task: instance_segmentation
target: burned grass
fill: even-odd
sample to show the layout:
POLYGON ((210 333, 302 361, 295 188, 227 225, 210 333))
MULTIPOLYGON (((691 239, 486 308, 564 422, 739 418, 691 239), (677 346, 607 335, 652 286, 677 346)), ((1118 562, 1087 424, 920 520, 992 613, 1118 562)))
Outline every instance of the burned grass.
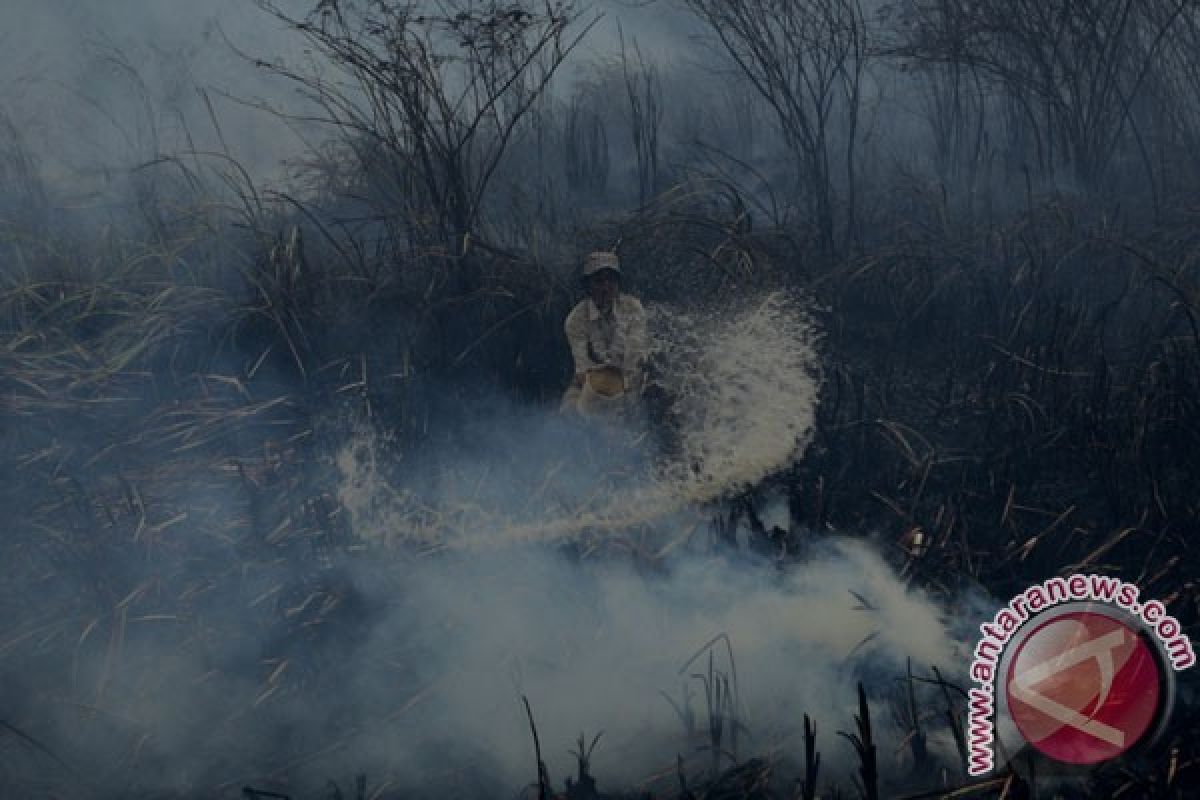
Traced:
MULTIPOLYGON (((242 277, 231 286, 218 251, 196 244, 215 231, 195 228, 155 251, 108 242, 85 259, 68 243, 3 240, 12 264, 0 293, 5 505, 12 514, 4 542, 5 624, 0 630, 0 668, 19 687, 35 673, 39 684, 71 687, 56 699, 36 691, 6 693, 3 730, 20 765, 3 774, 4 787, 20 794, 71 756, 39 734, 46 709, 114 739, 113 762, 72 766, 88 779, 62 779, 61 791, 82 798, 120 784, 125 795, 316 796, 310 790, 251 788, 322 767, 325 755, 353 749, 421 703, 428 686, 358 717, 267 722, 251 758, 257 778, 236 783, 245 759, 214 745, 206 769, 181 776, 171 789, 143 787, 131 774, 170 769, 153 719, 105 721, 104 699, 119 688, 159 704, 182 691, 167 667, 145 660, 146 643, 206 666, 205 676, 237 675, 242 712, 202 723, 223 731, 314 692, 331 692, 356 669, 345 658, 367 634, 374 610, 336 564, 365 556, 335 492, 334 452, 351 421, 390 429, 409 452, 457 437, 467 395, 476 387, 550 406, 568 369, 557 328, 572 296, 551 265, 480 243, 458 255, 423 253, 363 270, 306 231, 305 216, 281 211, 257 220, 235 253, 242 277), (236 664, 214 659, 229 635, 238 636, 236 664)), ((713 537, 728 552, 743 543, 783 564, 801 558, 828 532, 878 532, 907 581, 953 604, 968 586, 1002 597, 1050 575, 1086 570, 1121 576, 1162 600, 1194 637, 1198 615, 1195 487, 1200 477, 1200 310, 1193 217, 1186 215, 1135 236, 1106 222, 1081 223, 1052 203, 987 229, 899 223, 881 228, 869 252, 833 262, 810 256, 800 232, 750 230, 742 203, 728 186, 692 182, 629 217, 599 225, 585 234, 599 242, 617 240, 645 298, 699 304, 756 288, 798 288, 811 293, 824 334, 821 400, 811 448, 797 463, 716 504, 713 537), (788 498, 787 527, 762 522, 762 497, 775 490, 788 498)), ((589 757, 600 742, 577 742, 577 774, 561 792, 540 762, 528 796, 748 798, 837 795, 829 752, 841 745, 856 765, 840 796, 1017 797, 1023 790, 1011 776, 969 785, 962 770, 963 697, 940 673, 911 668, 898 695, 888 685, 860 686, 854 728, 840 739, 816 736, 845 722, 803 717, 803 753, 757 754, 740 721, 736 671, 714 662, 711 646, 685 668, 703 713, 679 703, 685 753, 640 791, 604 796, 589 757), (899 753, 880 753, 873 724, 888 708, 904 736, 899 753), (930 751, 930 728, 948 733, 951 758, 930 751)), ((1189 704, 1155 750, 1098 772, 1092 790, 1115 796, 1180 796, 1195 779, 1197 717, 1189 704)), ((628 557, 655 567, 655 552, 630 537, 596 537, 577 558, 628 557)), ((440 776, 454 797, 509 792, 474 775, 440 776)), ((354 783, 353 797, 400 797, 396 775, 354 783)))

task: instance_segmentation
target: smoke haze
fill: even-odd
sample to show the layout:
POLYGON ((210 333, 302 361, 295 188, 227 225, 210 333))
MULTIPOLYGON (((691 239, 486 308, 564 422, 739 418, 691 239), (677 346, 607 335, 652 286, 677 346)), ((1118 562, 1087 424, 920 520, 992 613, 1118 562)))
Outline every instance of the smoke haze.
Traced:
MULTIPOLYGON (((800 456, 811 432, 819 389, 814 330, 800 301, 772 295, 708 313, 655 312, 656 355, 670 365, 659 378, 678 398, 679 452, 664 462, 643 429, 587 422, 486 397, 459 445, 391 456, 387 433, 363 427, 349 433, 334 463, 355 546, 316 567, 282 553, 274 563, 239 565, 228 534, 244 523, 237 483, 168 483, 154 506, 214 506, 214 516, 166 539, 149 571, 134 552, 113 551, 106 569, 148 576, 113 610, 61 621, 56 635, 75 642, 70 686, 39 681, 32 658, 7 689, 8 710, 70 766, 68 772, 31 744, 8 740, 20 782, 79 798, 164 793, 234 796, 242 783, 305 794, 326 781, 366 773, 373 785, 472 797, 517 791, 534 778, 532 744, 521 696, 532 704, 545 760, 556 783, 575 771, 568 750, 578 735, 603 733, 592 763, 602 785, 674 784, 673 753, 683 754, 694 779, 708 770, 704 681, 724 676, 736 692, 739 754, 772 752, 793 758, 802 751, 801 721, 806 713, 818 722, 826 774, 847 780, 853 758, 832 733, 852 727, 856 680, 885 686, 912 663, 919 673, 935 665, 954 675, 964 651, 934 602, 907 587, 869 542, 815 538, 807 561, 784 567, 756 556, 721 554, 711 546, 713 500, 758 482, 800 456)), ((882 714, 875 724, 882 752, 890 752, 903 735, 882 714)), ((68 597, 88 590, 65 575, 54 591, 68 597)))
MULTIPOLYGON (((555 788, 577 768, 568 748, 602 733, 591 766, 603 792, 645 785, 675 797, 675 754, 695 787, 712 775, 707 689, 717 681, 736 693, 721 746, 776 761, 785 781, 803 756, 803 715, 817 721, 822 789, 852 786, 858 761, 839 731, 853 730, 859 681, 867 687, 885 788, 910 779, 914 749, 897 683, 908 671, 961 683, 977 621, 993 610, 987 591, 1075 560, 1137 566, 1121 547, 1154 552, 1155 595, 1177 597, 1190 563, 1175 518, 1194 517, 1187 399, 1196 385, 1185 266, 1193 263, 1191 220, 1162 240, 1122 239, 1102 188, 1150 183, 1123 206, 1147 214, 1191 173, 1170 166, 1195 126, 1128 107, 1115 120, 1090 205, 1066 202, 1082 185, 1056 108, 984 75, 870 56, 851 124, 842 119, 850 90, 838 86, 816 160, 828 166, 830 228, 823 241, 811 202, 819 182, 785 145, 778 118, 676 2, 593 4, 603 17, 508 144, 476 227, 444 237, 441 198, 413 192, 404 152, 355 154, 351 134, 279 118, 311 110, 292 84, 252 60, 311 68, 323 57, 253 2, 15 0, 0 44, 0 433, 12 528, 0 593, 0 788, 63 798, 238 796, 247 784, 307 799, 366 774, 370 796, 513 797, 537 779, 526 697, 555 788), (659 416, 599 421, 558 413, 557 393, 570 376, 561 318, 578 296, 578 253, 614 246, 648 309, 659 416), (164 157, 197 151, 191 160, 234 173, 245 209, 164 157), (907 561, 891 542, 918 529, 931 550, 907 561), (27 159, 52 197, 42 204, 16 178, 27 159), (802 284, 835 308, 824 331, 802 284), (76 223, 95 207, 115 211, 92 230, 76 223), (1047 212, 1036 198, 1043 187, 1066 190, 1047 212), (620 64, 621 37, 641 55, 620 64)), ((928 724, 930 759, 911 785, 947 784, 960 758, 948 734, 928 724)), ((949 693, 918 682, 919 704, 941 715, 949 693)), ((317 3, 279 2, 299 18, 317 3)))

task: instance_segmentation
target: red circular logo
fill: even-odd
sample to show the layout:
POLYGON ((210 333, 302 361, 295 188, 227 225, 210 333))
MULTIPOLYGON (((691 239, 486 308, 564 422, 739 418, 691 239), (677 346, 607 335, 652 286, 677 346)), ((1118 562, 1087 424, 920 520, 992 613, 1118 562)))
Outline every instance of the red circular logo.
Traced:
POLYGON ((1158 717, 1163 676, 1159 662, 1143 638, 1125 622, 1104 613, 1078 611, 1061 614, 1037 627, 1022 641, 1011 659, 1005 685, 1010 715, 1023 737, 1048 757, 1071 764, 1093 764, 1120 756, 1139 742, 1158 717))

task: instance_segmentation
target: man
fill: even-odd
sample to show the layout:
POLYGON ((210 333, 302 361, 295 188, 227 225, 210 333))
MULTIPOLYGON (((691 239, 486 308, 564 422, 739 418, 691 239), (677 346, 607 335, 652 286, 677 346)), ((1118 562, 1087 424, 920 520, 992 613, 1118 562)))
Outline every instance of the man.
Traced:
POLYGON ((585 414, 610 414, 619 412, 641 393, 646 344, 646 323, 644 310, 638 298, 620 292, 621 272, 617 254, 610 252, 593 252, 585 259, 583 275, 588 294, 568 315, 564 327, 574 363, 574 378, 563 399, 563 408, 577 410, 585 414))

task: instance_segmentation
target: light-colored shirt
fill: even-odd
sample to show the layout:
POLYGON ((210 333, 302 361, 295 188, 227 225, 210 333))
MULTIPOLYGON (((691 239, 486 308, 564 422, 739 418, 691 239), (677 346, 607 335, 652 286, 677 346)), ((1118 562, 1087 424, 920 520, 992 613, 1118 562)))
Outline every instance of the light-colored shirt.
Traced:
POLYGON ((600 311, 590 297, 577 304, 567 317, 564 327, 574 362, 576 375, 602 367, 617 367, 628 376, 637 372, 645 356, 646 344, 646 314, 639 300, 631 295, 619 294, 607 315, 600 311))

